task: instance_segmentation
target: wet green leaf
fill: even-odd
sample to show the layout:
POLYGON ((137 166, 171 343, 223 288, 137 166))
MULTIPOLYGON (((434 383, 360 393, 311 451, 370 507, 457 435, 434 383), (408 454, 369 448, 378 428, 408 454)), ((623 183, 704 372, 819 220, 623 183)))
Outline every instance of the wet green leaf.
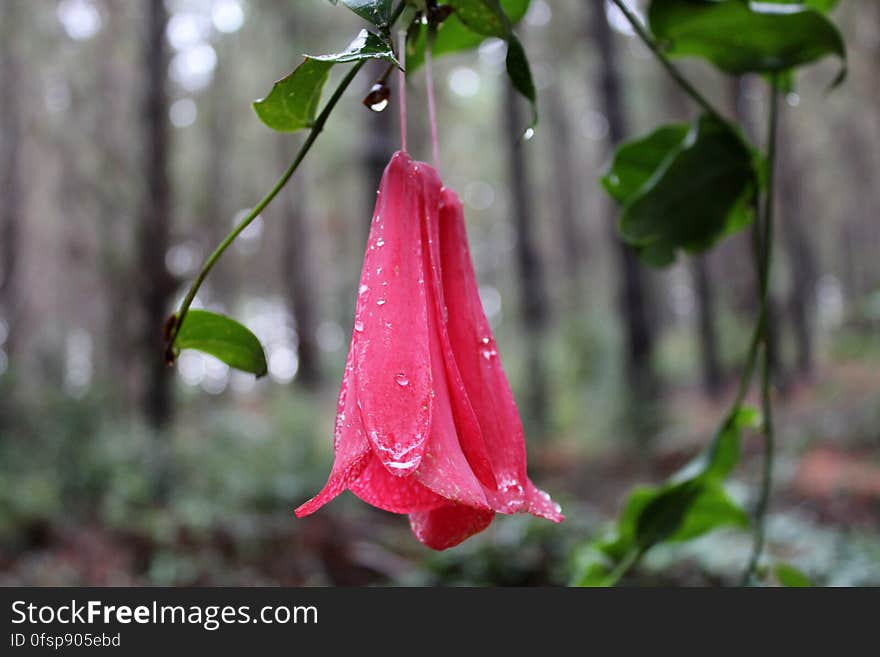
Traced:
POLYGON ((342 0, 342 3, 358 15, 380 28, 385 28, 389 25, 392 8, 392 0, 342 0))
POLYGON ((269 127, 277 131, 292 132, 311 127, 314 123, 320 101, 322 90, 328 78, 330 70, 334 64, 360 61, 364 59, 381 59, 397 63, 389 45, 378 36, 363 30, 345 51, 329 55, 309 56, 289 75, 275 83, 267 96, 253 103, 254 109, 261 120, 269 127))
MULTIPOLYGON (((532 111, 532 118, 528 127, 533 128, 537 122, 537 96, 531 70, 525 50, 512 28, 526 14, 531 0, 450 0, 446 2, 457 10, 438 27, 432 51, 434 56, 461 51, 477 47, 488 37, 500 38, 507 42, 506 69, 514 88, 529 101, 532 111)), ((407 49, 407 72, 411 73, 423 64, 427 39, 427 29, 420 28, 418 35, 407 49)))
MULTIPOLYGON (((472 49, 478 47, 487 37, 482 34, 469 30, 461 21, 454 12, 438 28, 432 52, 435 57, 443 55, 472 49)), ((407 73, 415 72, 424 62, 427 30, 421 29, 418 36, 408 49, 407 54, 407 73)), ((523 17, 527 11, 531 0, 501 0, 501 6, 512 25, 516 25, 523 17)))
POLYGON ((193 349, 212 355, 231 367, 254 374, 259 377, 267 374, 267 363, 261 344, 254 334, 243 325, 228 317, 203 310, 191 309, 186 314, 173 345, 176 350, 193 349))

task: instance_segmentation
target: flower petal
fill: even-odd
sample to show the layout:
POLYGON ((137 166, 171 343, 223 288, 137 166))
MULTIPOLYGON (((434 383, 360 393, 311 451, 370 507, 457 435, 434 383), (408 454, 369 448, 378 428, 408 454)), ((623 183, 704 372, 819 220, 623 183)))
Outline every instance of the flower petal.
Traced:
MULTIPOLYGON (((438 334, 448 386, 451 406, 461 448, 473 472, 484 486, 491 490, 496 490, 497 484, 479 423, 468 398, 466 389, 457 365, 447 329, 448 313, 442 282, 440 250, 439 217, 436 211, 426 212, 423 228, 423 244, 427 245, 425 269, 430 282, 433 304, 429 311, 429 324, 432 311, 437 319, 438 325, 438 334)), ((434 169, 426 166, 426 171, 436 173, 434 169)))
POLYGON ((414 477, 400 477, 390 474, 380 461, 371 455, 366 466, 357 479, 350 486, 350 490, 363 501, 373 506, 392 513, 408 513, 431 510, 449 504, 447 500, 424 486, 414 477))
POLYGON ((437 550, 443 550, 453 547, 489 526, 494 516, 494 512, 457 505, 450 505, 432 511, 413 513, 409 516, 412 529, 418 540, 428 547, 437 550))
POLYGON ((409 476, 418 468, 423 456, 431 422, 431 369, 427 359, 429 336, 419 216, 423 209, 424 185, 418 175, 418 167, 406 153, 398 152, 392 158, 383 176, 364 261, 355 318, 355 329, 360 333, 355 361, 359 405, 363 424, 377 458, 396 476, 409 476))
POLYGON ((353 335, 337 405, 337 414, 334 435, 334 444, 335 458, 332 470, 325 486, 316 496, 295 510, 296 517, 302 517, 313 513, 351 486, 365 468, 371 455, 369 443, 364 433, 355 394, 352 359, 357 345, 357 335, 353 335))
MULTIPOLYGON (((432 418, 429 437, 422 463, 416 472, 416 476, 421 483, 447 500, 488 510, 485 493, 462 449, 450 399, 449 381, 442 351, 442 336, 445 331, 445 326, 439 314, 439 305, 436 301, 437 285, 426 285, 429 332, 429 356, 432 375, 432 418)), ((422 222, 427 236, 427 227, 438 222, 439 191, 439 177, 435 169, 423 163, 418 163, 418 175, 423 180, 426 191, 422 222), (432 199, 431 191, 437 192, 432 199)), ((430 261, 426 252, 425 261, 430 261)), ((432 273, 425 271, 429 278, 432 273)), ((426 270, 430 270, 430 265, 426 265, 426 270)))
POLYGON ((502 366, 493 334, 483 310, 468 245, 462 205, 454 191, 445 188, 441 194, 440 215, 440 245, 443 287, 447 305, 455 311, 449 313, 448 330, 453 352, 471 404, 480 425, 498 487, 495 493, 489 493, 489 501, 496 510, 505 513, 530 512, 559 522, 563 518, 552 501, 546 500, 527 478, 524 432, 514 398, 502 366))

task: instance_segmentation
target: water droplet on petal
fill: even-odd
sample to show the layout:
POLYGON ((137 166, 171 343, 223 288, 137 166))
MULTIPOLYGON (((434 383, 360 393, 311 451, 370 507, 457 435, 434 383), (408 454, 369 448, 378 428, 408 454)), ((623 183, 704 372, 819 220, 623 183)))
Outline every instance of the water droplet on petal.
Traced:
POLYGON ((364 330, 364 326, 362 321, 359 320, 354 323, 354 330, 358 332, 362 332, 364 330))
POLYGON ((375 243, 377 247, 381 247, 384 246, 385 242, 383 238, 381 237, 379 237, 376 241, 376 243, 375 243))
POLYGON ((362 295, 369 291, 369 287, 366 285, 362 285, 359 287, 358 294, 362 295))
POLYGON ((409 380, 407 376, 403 373, 396 374, 395 380, 397 384, 404 387, 409 384, 409 380))
POLYGON ((481 343, 486 345, 489 344, 490 340, 490 338, 485 336, 482 338, 481 339, 481 343))
POLYGON ((379 299, 376 301, 376 305, 378 306, 382 306, 386 304, 386 300, 384 299, 379 299))

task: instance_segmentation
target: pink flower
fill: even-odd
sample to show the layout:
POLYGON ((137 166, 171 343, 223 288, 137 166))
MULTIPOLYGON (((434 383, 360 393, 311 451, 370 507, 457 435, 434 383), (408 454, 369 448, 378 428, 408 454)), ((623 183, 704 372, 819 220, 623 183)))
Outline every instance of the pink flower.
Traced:
POLYGON ((496 513, 528 512, 560 523, 563 519, 558 505, 531 483, 526 474, 526 455, 522 424, 481 304, 467 241, 461 202, 452 190, 442 189, 436 169, 399 152, 393 156, 382 178, 360 282, 351 345, 340 391, 334 440, 335 460, 328 482, 319 494, 296 510, 297 517, 308 516, 347 488, 369 504, 391 512, 409 514, 412 530, 421 542, 434 549, 448 549, 487 527, 496 513))

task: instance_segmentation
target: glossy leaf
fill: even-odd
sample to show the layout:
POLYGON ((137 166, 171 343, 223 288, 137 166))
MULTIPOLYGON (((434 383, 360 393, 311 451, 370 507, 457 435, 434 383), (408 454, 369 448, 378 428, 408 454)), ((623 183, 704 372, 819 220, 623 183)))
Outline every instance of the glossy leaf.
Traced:
MULTIPOLYGON (((464 25, 454 12, 438 27, 432 52, 435 57, 447 54, 469 50, 477 47, 486 39, 485 35, 472 31, 464 25)), ((408 74, 418 69, 424 62, 427 30, 421 29, 417 38, 409 47, 407 53, 407 70, 408 74)), ((512 25, 516 25, 525 16, 530 4, 530 0, 501 0, 500 4, 512 25)))
POLYGON ((231 367, 254 374, 258 377, 267 374, 267 362, 260 342, 251 331, 231 318, 204 310, 190 309, 185 316, 174 343, 174 349, 194 349, 212 355, 231 367))
POLYGON ((799 569, 789 564, 783 563, 778 563, 774 569, 774 574, 781 585, 785 587, 812 587, 813 584, 810 578, 799 569))
POLYGON ((381 38, 363 29, 358 36, 345 51, 331 55, 309 56, 289 75, 275 83, 267 96, 253 103, 254 109, 261 120, 269 127, 277 131, 292 132, 313 126, 317 112, 323 87, 328 78, 330 70, 334 64, 360 61, 364 59, 381 59, 397 63, 389 45, 381 38))
POLYGON ((684 128, 680 125, 667 126, 642 139, 622 145, 603 183, 612 195, 624 204, 619 226, 622 238, 642 252, 652 264, 671 264, 678 249, 694 252, 705 250, 723 236, 748 224, 747 201, 758 186, 751 150, 727 123, 704 114, 694 122, 683 139, 678 140, 684 128))
POLYGON ((343 4, 361 17, 380 28, 385 28, 389 25, 392 8, 392 0, 342 0, 343 4))
POLYGON ((660 167, 666 159, 679 148, 690 130, 690 124, 683 123, 667 125, 659 128, 645 137, 628 142, 619 147, 607 172, 600 181, 606 190, 618 203, 625 205, 631 201, 650 178, 660 167))
MULTIPOLYGON (((779 72, 805 65, 831 55, 837 56, 845 63, 838 80, 845 74, 846 51, 842 36, 837 28, 821 11, 803 6, 795 6, 778 9, 771 5, 793 3, 750 3, 743 0, 652 0, 648 12, 649 27, 666 52, 672 56, 696 56, 706 59, 725 72, 733 74, 779 72)), ((827 8, 828 2, 820 2, 818 6, 827 8)))
POLYGON ((511 32, 508 41, 508 49, 506 59, 506 68, 511 81, 515 89, 530 102, 532 110, 532 117, 529 129, 533 128, 536 124, 538 119, 537 110, 537 95, 526 53, 521 43, 515 33, 511 32))
MULTIPOLYGON (((532 115, 529 128, 537 124, 537 96, 531 70, 525 50, 512 28, 526 14, 531 0, 448 0, 448 4, 457 10, 438 27, 432 51, 435 56, 475 48, 488 37, 501 38, 507 42, 506 69, 514 88, 531 103, 532 115)), ((420 28, 418 35, 409 47, 407 53, 407 73, 412 72, 423 64, 427 38, 427 29, 420 28)))
POLYGON ((472 32, 487 37, 492 36, 506 39, 510 31, 510 22, 502 7, 500 0, 446 0, 445 4, 452 6, 455 10, 455 14, 464 25, 472 32))

